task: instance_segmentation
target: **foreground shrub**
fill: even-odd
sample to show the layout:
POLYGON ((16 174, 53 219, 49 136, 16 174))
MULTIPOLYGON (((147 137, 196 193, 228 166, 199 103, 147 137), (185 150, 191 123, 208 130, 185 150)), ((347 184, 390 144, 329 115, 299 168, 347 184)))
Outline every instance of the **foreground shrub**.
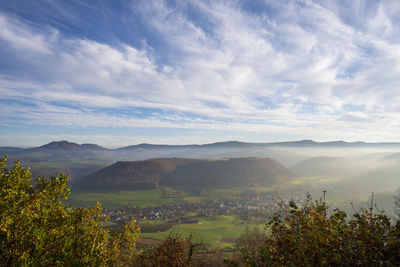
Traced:
POLYGON ((183 266, 189 266, 191 263, 192 257, 194 253, 195 246, 192 241, 191 237, 185 238, 180 238, 174 235, 170 235, 164 239, 161 243, 153 247, 145 254, 140 257, 140 266, 174 266, 178 267, 183 266))
POLYGON ((305 204, 299 208, 292 200, 286 215, 276 215, 269 223, 270 234, 264 238, 264 242, 260 242, 260 236, 248 235, 246 243, 241 245, 242 253, 242 262, 249 266, 374 266, 398 266, 400 262, 400 241, 399 237, 400 231, 400 223, 398 222, 392 225, 389 217, 383 214, 373 214, 371 209, 364 209, 359 212, 349 219, 344 212, 336 209, 330 216, 327 212, 327 207, 324 201, 314 201, 308 198, 305 204), (257 238, 256 248, 250 244, 257 238))
POLYGON ((152 247, 141 255, 138 263, 137 261, 138 266, 163 266, 169 267, 192 266, 190 267, 228 266, 224 262, 224 258, 219 249, 211 249, 204 244, 193 242, 192 237, 190 236, 182 238, 177 236, 176 234, 172 234, 167 237, 160 243, 152 247))
POLYGON ((125 262, 133 262, 136 258, 138 253, 136 250, 135 243, 139 235, 139 228, 132 222, 124 227, 124 231, 112 234, 109 230, 102 227, 104 222, 107 218, 101 214, 100 203, 90 209, 75 209, 69 208, 63 204, 70 192, 67 183, 67 177, 62 175, 48 179, 43 177, 32 178, 29 171, 21 167, 19 162, 15 163, 12 169, 7 170, 5 156, 0 162, 0 266, 91 266, 114 265, 125 265, 125 262))

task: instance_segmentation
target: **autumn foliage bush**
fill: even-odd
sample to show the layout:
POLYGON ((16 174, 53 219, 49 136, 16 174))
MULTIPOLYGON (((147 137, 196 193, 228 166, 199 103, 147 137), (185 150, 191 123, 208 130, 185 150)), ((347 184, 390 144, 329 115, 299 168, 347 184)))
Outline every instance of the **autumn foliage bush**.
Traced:
POLYGON ((138 256, 135 243, 139 236, 139 228, 132 221, 124 227, 122 232, 112 233, 102 225, 108 218, 101 214, 100 203, 89 209, 78 208, 73 209, 63 205, 69 194, 69 188, 67 184, 67 177, 62 175, 48 179, 43 177, 32 178, 30 172, 22 167, 18 161, 9 171, 6 167, 6 158, 4 157, 0 162, 0 266, 104 266, 108 265, 119 266, 125 266, 127 262, 134 262, 138 256))
POLYGON ((308 197, 306 203, 299 207, 291 200, 287 213, 274 216, 268 224, 270 234, 266 235, 263 242, 258 242, 257 249, 248 250, 249 242, 256 237, 255 232, 250 232, 240 240, 251 240, 241 246, 242 264, 248 266, 400 266, 400 223, 391 224, 391 219, 383 213, 372 213, 372 209, 362 209, 350 219, 344 212, 336 209, 328 216, 328 208, 324 200, 314 201, 308 197))
POLYGON ((175 266, 177 267, 190 266, 194 252, 195 246, 190 237, 186 238, 180 238, 174 235, 170 235, 164 239, 161 243, 155 246, 148 250, 146 254, 140 256, 139 266, 160 266, 171 267, 175 266))

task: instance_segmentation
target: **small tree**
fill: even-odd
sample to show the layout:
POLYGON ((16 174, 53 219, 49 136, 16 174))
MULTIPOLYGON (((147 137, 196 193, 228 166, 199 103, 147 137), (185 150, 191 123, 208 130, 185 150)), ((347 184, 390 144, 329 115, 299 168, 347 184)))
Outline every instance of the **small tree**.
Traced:
POLYGON ((6 156, 0 162, 0 266, 17 266, 21 265, 40 266, 72 265, 77 266, 86 265, 93 266, 110 265, 124 265, 120 260, 131 261, 138 254, 134 246, 139 234, 139 228, 132 222, 125 227, 123 232, 113 236, 108 229, 103 228, 102 226, 107 217, 101 214, 100 203, 90 209, 73 209, 65 206, 64 202, 70 194, 66 176, 62 175, 48 179, 42 177, 32 178, 29 170, 22 168, 18 160, 10 171, 6 167, 6 156))
POLYGON ((265 231, 261 231, 258 227, 251 229, 246 226, 246 228, 239 238, 236 243, 239 248, 241 255, 241 261, 248 263, 252 266, 263 266, 263 255, 262 251, 266 244, 267 237, 265 231))
POLYGON ((150 249, 146 255, 141 255, 141 266, 155 266, 176 267, 191 266, 192 262, 192 258, 195 249, 195 245, 192 241, 191 235, 187 238, 180 238, 173 234, 164 239, 160 244, 155 246, 150 249))

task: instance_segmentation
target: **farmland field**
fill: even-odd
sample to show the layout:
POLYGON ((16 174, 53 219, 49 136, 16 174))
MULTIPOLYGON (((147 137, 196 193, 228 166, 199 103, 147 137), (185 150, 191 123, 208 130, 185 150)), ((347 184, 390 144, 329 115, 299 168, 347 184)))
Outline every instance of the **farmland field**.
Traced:
POLYGON ((158 206, 166 204, 172 201, 181 201, 180 198, 165 198, 162 189, 156 189, 154 190, 132 191, 119 191, 99 193, 72 193, 72 194, 67 203, 74 207, 84 207, 86 208, 94 206, 96 202, 100 202, 104 208, 111 208, 120 206, 126 204, 132 204, 141 207, 158 206))
MULTIPOLYGON (((187 237, 191 234, 195 242, 200 242, 208 244, 213 248, 218 247, 222 248, 227 247, 234 247, 234 241, 246 230, 246 225, 244 221, 240 220, 233 216, 214 216, 212 217, 200 217, 198 223, 188 224, 177 224, 167 231, 151 233, 141 233, 141 237, 160 240, 171 234, 175 234, 181 237, 187 237)), ((249 228, 258 227, 262 230, 265 226, 263 223, 258 225, 248 225, 249 228)))
POLYGON ((132 204, 142 208, 147 207, 165 205, 172 201, 177 202, 185 201, 188 202, 200 202, 207 199, 232 199, 240 197, 246 193, 271 191, 271 188, 263 187, 255 188, 257 187, 251 187, 247 188, 214 189, 207 190, 206 192, 184 192, 168 188, 148 190, 130 191, 92 192, 89 193, 73 192, 67 202, 73 207, 90 207, 95 206, 96 202, 100 202, 104 208, 112 208, 127 204, 132 204))

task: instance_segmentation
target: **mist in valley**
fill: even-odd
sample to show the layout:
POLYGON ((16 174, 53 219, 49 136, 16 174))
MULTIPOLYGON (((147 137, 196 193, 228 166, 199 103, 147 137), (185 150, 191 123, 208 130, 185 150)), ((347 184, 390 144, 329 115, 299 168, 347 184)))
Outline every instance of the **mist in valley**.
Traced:
MULTIPOLYGON (((400 153, 398 148, 387 148, 383 147, 369 148, 354 148, 334 147, 330 148, 294 148, 287 150, 305 159, 288 167, 294 172, 300 176, 300 180, 306 184, 313 198, 318 199, 322 197, 322 193, 325 189, 327 198, 333 208, 338 207, 351 214, 362 208, 370 207, 372 191, 374 194, 373 205, 381 211, 385 211, 388 214, 393 215, 393 203, 396 192, 400 185, 400 153)), ((285 165, 289 162, 281 162, 285 165)))

